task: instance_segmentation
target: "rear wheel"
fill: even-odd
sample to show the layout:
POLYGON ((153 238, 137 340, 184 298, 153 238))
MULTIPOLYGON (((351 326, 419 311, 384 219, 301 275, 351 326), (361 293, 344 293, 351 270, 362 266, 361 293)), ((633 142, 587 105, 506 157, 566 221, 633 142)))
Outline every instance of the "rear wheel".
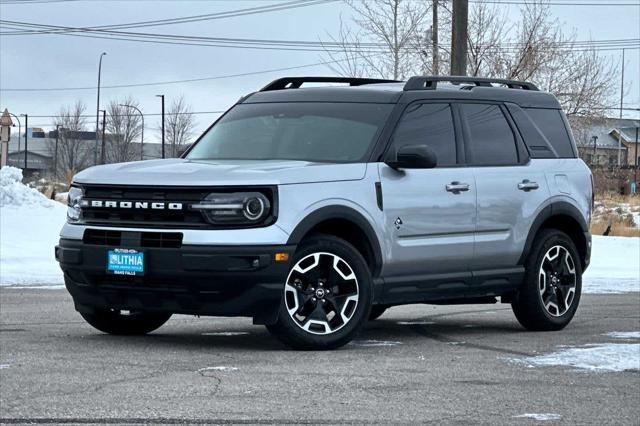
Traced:
POLYGON ((371 309, 372 293, 371 277, 366 263, 358 251, 349 243, 333 236, 321 235, 311 238, 303 243, 295 255, 285 285, 277 323, 267 326, 270 332, 287 345, 297 349, 313 349, 320 350, 337 348, 349 342, 367 320, 371 309))
POLYGON ((123 311, 111 309, 97 309, 91 313, 81 313, 82 317, 91 325, 98 330, 109 334, 120 335, 141 335, 149 333, 157 329, 169 320, 172 314, 128 311, 123 311))
POLYGON ((526 264, 525 281, 511 306, 518 320, 526 329, 538 331, 559 330, 569 324, 577 309, 581 295, 582 269, 578 253, 572 240, 564 233, 555 229, 545 229, 536 237, 526 264))

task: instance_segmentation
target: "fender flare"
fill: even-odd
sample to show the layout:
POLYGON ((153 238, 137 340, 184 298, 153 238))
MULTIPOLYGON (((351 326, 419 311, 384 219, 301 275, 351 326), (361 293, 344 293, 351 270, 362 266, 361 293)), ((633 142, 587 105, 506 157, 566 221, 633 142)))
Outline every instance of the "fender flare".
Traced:
POLYGON ((360 213, 352 208, 344 206, 327 206, 317 209, 309 214, 298 224, 290 235, 287 244, 298 245, 306 234, 315 226, 325 221, 333 219, 338 219, 350 221, 360 228, 364 233, 373 252, 374 262, 375 269, 371 272, 374 277, 378 275, 382 267, 382 251, 378 237, 369 221, 360 213))
POLYGON ((589 233, 589 228, 587 223, 577 207, 565 201, 558 201, 550 204, 545 207, 539 212, 530 229, 524 246, 523 252, 518 262, 519 266, 524 264, 529 253, 534 240, 543 223, 548 219, 554 216, 562 215, 569 216, 577 222, 584 233, 589 233))

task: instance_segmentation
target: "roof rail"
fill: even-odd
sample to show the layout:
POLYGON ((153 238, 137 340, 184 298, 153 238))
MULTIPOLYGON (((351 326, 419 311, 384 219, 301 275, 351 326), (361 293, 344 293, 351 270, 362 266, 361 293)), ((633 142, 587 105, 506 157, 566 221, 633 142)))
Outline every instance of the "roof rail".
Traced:
POLYGON ((284 77, 273 81, 261 89, 260 92, 269 91, 280 90, 294 88, 299 88, 305 83, 347 83, 351 86, 357 86, 369 84, 384 83, 393 83, 400 82, 396 80, 364 78, 342 77, 284 77))
POLYGON ((501 84, 513 89, 539 91, 538 87, 531 83, 522 81, 503 79, 473 77, 461 76, 413 76, 407 81, 403 89, 404 91, 415 90, 433 90, 437 88, 437 82, 449 82, 455 84, 468 83, 483 87, 493 87, 493 84, 501 84))

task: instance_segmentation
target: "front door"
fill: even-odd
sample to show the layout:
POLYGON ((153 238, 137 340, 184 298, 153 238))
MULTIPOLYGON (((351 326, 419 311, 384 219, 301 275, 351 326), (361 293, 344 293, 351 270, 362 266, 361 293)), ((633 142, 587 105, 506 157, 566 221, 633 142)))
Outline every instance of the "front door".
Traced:
POLYGON ((442 103, 418 103, 408 107, 398 125, 387 157, 393 157, 398 148, 405 145, 429 145, 438 157, 438 167, 431 169, 408 169, 396 170, 381 162, 379 168, 384 205, 385 226, 389 240, 387 258, 383 273, 387 290, 393 292, 394 285, 410 287, 409 282, 414 281, 417 293, 443 285, 462 290, 466 282, 450 278, 468 273, 473 252, 476 211, 476 190, 473 174, 470 169, 458 166, 459 159, 457 138, 451 105, 442 103))

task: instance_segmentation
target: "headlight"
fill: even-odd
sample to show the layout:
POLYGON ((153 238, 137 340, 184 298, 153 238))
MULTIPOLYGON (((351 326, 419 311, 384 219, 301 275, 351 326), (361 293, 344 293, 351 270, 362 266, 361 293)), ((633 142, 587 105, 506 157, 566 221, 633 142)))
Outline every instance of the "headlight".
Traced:
POLYGON ((268 198, 263 194, 259 192, 238 192, 234 193, 211 193, 198 204, 191 205, 191 209, 200 210, 212 224, 240 225, 243 224, 249 225, 260 224, 271 214, 271 204, 268 198))
POLYGON ((72 186, 68 193, 68 200, 67 202, 68 206, 67 213, 67 217, 69 222, 76 222, 80 219, 81 215, 81 204, 83 193, 81 188, 72 186))

